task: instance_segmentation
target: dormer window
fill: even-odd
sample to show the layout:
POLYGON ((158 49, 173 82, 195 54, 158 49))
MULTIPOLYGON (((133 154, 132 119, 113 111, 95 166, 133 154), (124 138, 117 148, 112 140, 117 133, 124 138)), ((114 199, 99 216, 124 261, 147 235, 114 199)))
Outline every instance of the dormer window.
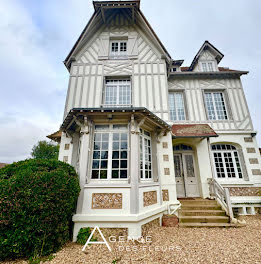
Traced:
POLYGON ((127 57, 127 40, 118 41, 114 40, 110 42, 110 58, 113 59, 122 59, 127 57))
POLYGON ((206 72, 213 72, 214 70, 214 62, 212 61, 204 61, 206 62, 201 62, 201 71, 206 72))

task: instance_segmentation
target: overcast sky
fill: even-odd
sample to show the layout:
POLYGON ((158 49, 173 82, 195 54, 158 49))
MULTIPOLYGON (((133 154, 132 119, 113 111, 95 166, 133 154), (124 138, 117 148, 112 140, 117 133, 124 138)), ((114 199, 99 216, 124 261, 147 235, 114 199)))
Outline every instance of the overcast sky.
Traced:
MULTIPOLYGON (((30 157, 31 148, 40 140, 45 140, 45 136, 57 130, 61 125, 68 82, 68 73, 62 62, 69 52, 93 12, 92 0, 46 0, 42 1, 28 0, 2 0, 0 4, 0 56, 1 60, 0 69, 0 162, 12 162, 30 157)), ((257 137, 261 144, 261 14, 261 0, 221 0, 217 1, 201 0, 188 0, 184 1, 172 0, 141 0, 141 9, 171 55, 173 59, 185 59, 184 66, 189 65, 204 41, 208 40, 225 55, 220 65, 234 69, 251 71, 248 75, 242 77, 243 84, 253 121, 255 129, 260 131, 257 137)))

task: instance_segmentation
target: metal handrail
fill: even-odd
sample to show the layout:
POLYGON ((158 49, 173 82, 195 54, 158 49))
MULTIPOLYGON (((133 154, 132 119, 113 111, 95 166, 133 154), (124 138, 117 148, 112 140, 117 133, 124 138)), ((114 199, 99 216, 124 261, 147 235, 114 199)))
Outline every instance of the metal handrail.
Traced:
POLYGON ((231 202, 229 190, 230 189, 222 187, 216 180, 217 179, 211 179, 210 184, 210 195, 215 197, 218 202, 223 206, 226 212, 230 217, 231 219, 234 218, 231 202))

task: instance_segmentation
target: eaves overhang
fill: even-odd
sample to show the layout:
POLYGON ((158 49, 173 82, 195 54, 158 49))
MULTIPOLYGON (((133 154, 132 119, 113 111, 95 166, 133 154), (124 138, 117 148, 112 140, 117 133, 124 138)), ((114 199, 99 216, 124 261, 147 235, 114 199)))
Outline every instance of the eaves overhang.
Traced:
POLYGON ((171 131, 171 126, 168 124, 163 120, 153 113, 146 108, 142 107, 121 107, 105 108, 101 107, 103 108, 74 108, 70 110, 70 111, 65 118, 60 128, 63 131, 70 129, 76 123, 75 119, 80 118, 84 116, 90 117, 95 120, 96 116, 101 114, 108 115, 112 116, 118 114, 138 114, 144 118, 152 122, 161 129, 163 129, 167 131, 171 131))
POLYGON ((173 76, 174 77, 194 77, 198 78, 203 77, 234 77, 232 76, 238 77, 242 75, 245 75, 249 73, 248 71, 228 71, 220 72, 222 71, 208 72, 196 72, 188 71, 186 72, 171 72, 169 75, 169 77, 173 76))

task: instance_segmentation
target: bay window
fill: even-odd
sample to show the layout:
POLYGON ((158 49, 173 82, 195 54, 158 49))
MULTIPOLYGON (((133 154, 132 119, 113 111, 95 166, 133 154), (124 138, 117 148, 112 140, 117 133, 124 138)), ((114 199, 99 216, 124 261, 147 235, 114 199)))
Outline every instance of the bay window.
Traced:
POLYGON ((128 176, 128 126, 124 124, 116 125, 95 125, 94 138, 92 157, 92 166, 91 179, 126 179, 128 176))

